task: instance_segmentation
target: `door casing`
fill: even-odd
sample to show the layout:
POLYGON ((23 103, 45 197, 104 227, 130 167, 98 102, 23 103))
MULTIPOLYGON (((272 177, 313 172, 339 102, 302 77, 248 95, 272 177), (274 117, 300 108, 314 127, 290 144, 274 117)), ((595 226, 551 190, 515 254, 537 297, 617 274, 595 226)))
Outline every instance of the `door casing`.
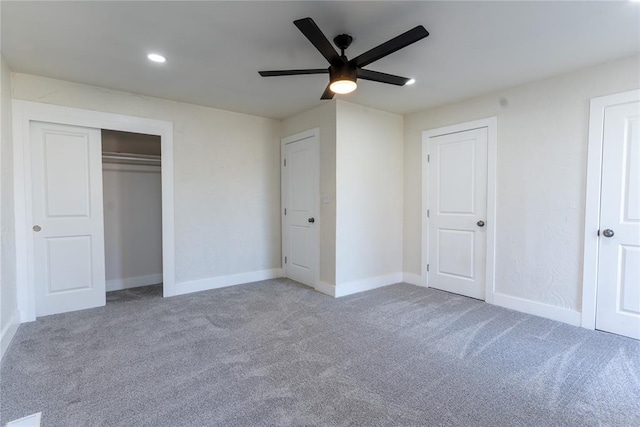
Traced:
POLYGON ((314 128, 281 139, 281 158, 280 162, 281 172, 281 232, 282 252, 281 256, 283 271, 286 277, 287 273, 287 266, 284 259, 288 249, 288 242, 286 236, 286 217, 284 214, 284 209, 287 204, 287 198, 286 183, 283 178, 285 173, 284 169, 285 149, 286 145, 298 141, 309 138, 314 139, 316 165, 315 166, 313 188, 314 186, 313 208, 315 215, 315 225, 312 229, 313 243, 311 250, 311 256, 314 264, 313 281, 312 285, 314 288, 319 285, 320 252, 319 248, 320 236, 319 232, 322 222, 320 217, 319 204, 319 162, 320 128, 314 128))
POLYGON ((137 117, 20 100, 12 100, 13 128, 13 149, 16 256, 17 302, 21 323, 36 320, 34 271, 32 267, 34 260, 34 239, 31 230, 33 224, 32 205, 30 122, 35 121, 147 134, 160 136, 162 155, 162 206, 163 274, 163 297, 177 295, 175 275, 174 196, 173 139, 173 122, 162 121, 137 117))
POLYGON ((581 326, 587 329, 595 330, 596 321, 597 267, 598 261, 598 246, 599 240, 597 233, 600 227, 600 207, 601 181, 603 153, 605 108, 631 102, 640 101, 640 90, 630 91, 591 99, 590 104, 588 147, 586 196, 585 205, 584 251, 583 266, 583 282, 581 326))
POLYGON ((486 229, 485 302, 494 303, 495 283, 495 242, 496 220, 496 169, 497 147, 497 116, 424 131, 422 135, 422 232, 422 256, 421 260, 422 278, 422 286, 429 287, 428 276, 426 269, 429 258, 429 234, 427 213, 429 198, 428 188, 429 166, 428 155, 429 139, 438 136, 482 128, 487 128, 487 212, 486 229))

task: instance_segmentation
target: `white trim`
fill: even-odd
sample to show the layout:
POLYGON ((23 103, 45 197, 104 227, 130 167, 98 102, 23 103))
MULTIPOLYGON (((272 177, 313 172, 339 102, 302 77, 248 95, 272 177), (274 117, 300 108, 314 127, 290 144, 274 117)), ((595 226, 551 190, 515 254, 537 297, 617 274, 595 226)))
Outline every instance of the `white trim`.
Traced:
POLYGON ((597 273, 598 253, 598 242, 597 231, 600 226, 600 204, 602 161, 604 123, 605 109, 612 106, 633 102, 640 100, 640 89, 591 99, 590 106, 586 187, 584 245, 582 296, 582 307, 581 326, 588 329, 595 329, 596 315, 597 273))
POLYGON ((422 276, 417 274, 409 273, 403 273, 403 277, 402 282, 418 286, 423 286, 422 276))
POLYGON ((329 284, 325 282, 319 281, 318 281, 314 287, 315 290, 321 293, 328 295, 332 297, 335 297, 335 289, 336 289, 335 285, 329 284))
POLYGON ((494 293, 493 300, 494 305, 534 315, 570 324, 576 326, 580 326, 581 315, 578 311, 534 301, 499 293, 494 293))
POLYGON ((30 266, 33 258, 33 236, 28 231, 31 221, 31 193, 30 122, 37 121, 95 128, 157 135, 161 137, 162 166, 162 212, 164 297, 174 294, 175 280, 174 178, 173 157, 173 126, 171 122, 103 112, 12 99, 13 114, 14 182, 16 250, 16 275, 18 291, 18 305, 22 322, 35 321, 35 295, 33 277, 33 270, 30 266))
POLYGON ((221 276, 184 282, 177 283, 174 289, 173 295, 179 295, 215 289, 237 285, 265 280, 283 277, 284 273, 282 269, 278 268, 237 274, 225 276, 221 276))
POLYGON ((112 279, 106 281, 106 291, 108 292, 139 287, 151 285, 159 284, 163 282, 163 273, 159 273, 155 274, 148 275, 131 277, 119 279, 112 279))
POLYGON ((281 261, 283 277, 287 277, 287 267, 284 260, 287 251, 288 245, 285 221, 283 210, 287 203, 287 193, 285 187, 285 181, 282 177, 284 173, 285 145, 309 138, 314 138, 315 142, 314 146, 316 163, 315 167, 314 180, 315 197, 313 198, 315 217, 315 221, 313 229, 313 238, 315 243, 312 248, 312 257, 315 261, 313 283, 309 285, 315 288, 320 281, 319 277, 320 273, 320 252, 319 248, 320 242, 320 230, 322 223, 319 204, 320 192, 319 172, 320 152, 320 128, 316 127, 281 139, 281 158, 280 163, 281 177, 281 207, 280 211, 281 219, 281 242, 282 248, 281 261))
POLYGON ((0 334, 0 360, 2 360, 11 343, 13 338, 18 330, 20 323, 20 312, 16 309, 9 319, 8 323, 2 330, 0 334))
POLYGON ((403 280, 403 273, 395 273, 395 274, 373 277, 365 279, 348 282, 340 284, 335 287, 335 297, 340 297, 374 289, 394 284, 401 283, 403 280))
MULTIPOLYGON (((421 270, 428 264, 428 243, 429 237, 426 213, 428 206, 428 182, 429 164, 427 160, 429 139, 438 136, 482 128, 487 128, 487 207, 486 234, 485 301, 493 304, 495 289, 495 236, 497 225, 496 209, 497 157, 497 117, 487 118, 424 131, 422 137, 422 209, 421 213, 422 223, 422 249, 421 270)), ((421 286, 428 287, 428 272, 422 271, 421 286)))

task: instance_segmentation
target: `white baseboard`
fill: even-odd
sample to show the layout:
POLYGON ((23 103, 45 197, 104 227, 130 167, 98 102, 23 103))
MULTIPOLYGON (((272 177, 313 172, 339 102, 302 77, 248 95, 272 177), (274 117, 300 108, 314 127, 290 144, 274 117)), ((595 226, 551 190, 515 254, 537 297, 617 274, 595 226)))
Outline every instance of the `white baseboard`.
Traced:
POLYGON ((330 296, 335 297, 335 292, 336 288, 335 285, 332 285, 324 282, 320 282, 314 286, 315 290, 322 293, 330 296))
POLYGON ((335 297, 340 297, 353 294, 386 286, 402 282, 403 280, 403 273, 396 273, 391 275, 379 276, 340 284, 335 287, 335 297))
POLYGON ((576 326, 580 326, 581 322, 581 313, 577 311, 534 301, 499 293, 493 293, 493 304, 498 306, 550 319, 570 324, 576 326))
POLYGON ((191 281, 176 283, 174 291, 171 295, 164 296, 173 296, 208 290, 216 289, 235 285, 271 279, 283 277, 284 275, 283 269, 270 269, 224 276, 221 276, 191 281))
POLYGON ((423 286, 422 281, 422 277, 419 275, 411 273, 403 273, 403 282, 418 286, 423 286))
POLYGON ((8 324, 4 326, 4 327, 0 333, 0 360, 3 358, 10 345, 12 340, 16 333, 20 324, 20 312, 16 309, 13 314, 10 318, 8 324))
POLYGON ((120 279, 114 279, 106 281, 106 290, 107 292, 126 289, 162 283, 163 279, 162 273, 149 275, 132 277, 120 279))

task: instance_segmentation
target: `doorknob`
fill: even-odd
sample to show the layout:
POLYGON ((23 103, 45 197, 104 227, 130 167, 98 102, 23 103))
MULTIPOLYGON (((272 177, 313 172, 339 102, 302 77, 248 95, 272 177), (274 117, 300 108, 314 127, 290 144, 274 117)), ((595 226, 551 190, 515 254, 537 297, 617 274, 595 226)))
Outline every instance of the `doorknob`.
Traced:
POLYGON ((483 227, 485 224, 485 222, 481 220, 480 220, 476 223, 478 227, 483 227))
POLYGON ((35 225, 32 227, 34 232, 39 232, 41 231, 41 227, 39 225, 35 225))
POLYGON ((309 224, 310 223, 314 223, 315 221, 316 220, 312 217, 308 219, 309 224))
POLYGON ((603 236, 604 236, 609 238, 614 236, 614 231, 610 229, 606 229, 602 231, 603 236))

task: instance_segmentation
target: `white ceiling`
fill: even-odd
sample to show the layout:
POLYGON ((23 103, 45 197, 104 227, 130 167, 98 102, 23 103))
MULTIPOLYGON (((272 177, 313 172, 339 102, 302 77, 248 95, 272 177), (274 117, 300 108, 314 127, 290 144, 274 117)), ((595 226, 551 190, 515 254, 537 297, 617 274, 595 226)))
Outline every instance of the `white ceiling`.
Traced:
POLYGON ((350 33, 355 40, 345 54, 351 58, 419 24, 426 26, 431 36, 366 67, 374 70, 416 78, 414 86, 399 87, 360 80, 357 91, 340 98, 387 111, 405 114, 619 58, 640 53, 640 2, 406 2, 390 1, 368 2, 313 2, 307 1, 263 2, 55 2, 1 1, 2 53, 12 70, 268 117, 284 118, 326 102, 319 99, 328 81, 328 75, 261 78, 256 71, 266 69, 323 68, 329 65, 292 23, 296 18, 312 17, 330 40, 339 33, 350 33), (163 53, 169 60, 163 65, 152 64, 145 57, 151 51, 163 53))

